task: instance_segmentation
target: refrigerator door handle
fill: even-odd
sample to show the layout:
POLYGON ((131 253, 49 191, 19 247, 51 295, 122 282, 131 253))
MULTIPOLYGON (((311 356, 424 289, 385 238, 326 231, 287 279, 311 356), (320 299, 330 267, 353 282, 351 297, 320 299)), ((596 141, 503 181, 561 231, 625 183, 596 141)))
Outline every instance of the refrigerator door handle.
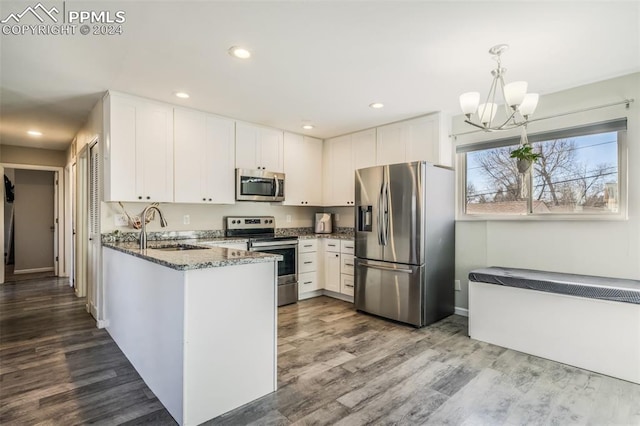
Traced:
POLYGON ((389 209, 390 211, 389 204, 390 200, 389 193, 389 184, 386 180, 384 191, 385 192, 384 199, 384 224, 385 222, 384 230, 385 234, 384 235, 384 242, 387 246, 389 239, 390 220, 389 213, 389 209))
POLYGON ((363 263, 359 263, 358 266, 362 266, 368 268, 395 272, 406 273, 410 274, 414 272, 410 269, 405 269, 389 267, 367 264, 363 263))
POLYGON ((386 244, 384 240, 383 234, 384 219, 383 204, 384 186, 385 184, 383 183, 380 188, 380 191, 378 201, 378 219, 377 217, 378 225, 378 243, 383 246, 386 244))

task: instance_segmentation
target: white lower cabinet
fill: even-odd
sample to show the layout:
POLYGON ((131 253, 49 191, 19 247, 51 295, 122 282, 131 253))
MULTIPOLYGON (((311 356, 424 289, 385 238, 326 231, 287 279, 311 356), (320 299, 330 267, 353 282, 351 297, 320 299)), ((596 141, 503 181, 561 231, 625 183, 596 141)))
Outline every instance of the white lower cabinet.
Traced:
POLYGON ((341 265, 339 252, 331 252, 327 251, 324 255, 325 264, 324 265, 325 278, 324 287, 327 291, 328 290, 335 292, 340 292, 341 265))
POLYGON ((298 297, 300 300, 316 296, 318 295, 317 291, 323 289, 320 277, 319 259, 318 248, 318 239, 300 239, 298 246, 298 297))
POLYGON ((298 289, 299 301, 324 294, 333 297, 352 302, 354 294, 354 240, 341 240, 329 238, 320 239, 300 239, 298 247, 298 289))

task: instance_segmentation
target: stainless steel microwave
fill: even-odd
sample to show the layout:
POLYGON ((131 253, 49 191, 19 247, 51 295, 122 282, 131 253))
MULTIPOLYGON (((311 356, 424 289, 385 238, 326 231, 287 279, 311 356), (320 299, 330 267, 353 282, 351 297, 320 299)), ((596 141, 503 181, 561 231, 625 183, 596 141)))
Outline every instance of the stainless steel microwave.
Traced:
POLYGON ((285 197, 285 174, 281 173, 271 172, 264 170, 236 169, 236 200, 241 201, 264 201, 271 202, 284 201, 285 197))

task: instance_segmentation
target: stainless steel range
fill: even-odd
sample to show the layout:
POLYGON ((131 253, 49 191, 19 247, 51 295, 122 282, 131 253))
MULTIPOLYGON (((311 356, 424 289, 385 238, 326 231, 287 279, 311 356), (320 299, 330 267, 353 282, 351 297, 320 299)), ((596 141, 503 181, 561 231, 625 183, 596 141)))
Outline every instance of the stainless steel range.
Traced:
POLYGON ((297 266, 298 237, 291 237, 275 236, 275 218, 270 216, 242 217, 234 216, 224 217, 225 231, 225 237, 249 237, 249 251, 264 252, 282 255, 283 259, 278 262, 278 306, 296 303, 298 299, 297 266))

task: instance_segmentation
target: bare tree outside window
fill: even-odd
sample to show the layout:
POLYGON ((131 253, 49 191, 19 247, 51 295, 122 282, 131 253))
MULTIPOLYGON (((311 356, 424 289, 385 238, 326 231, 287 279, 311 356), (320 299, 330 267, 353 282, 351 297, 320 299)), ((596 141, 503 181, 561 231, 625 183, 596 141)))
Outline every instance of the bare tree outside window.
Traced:
POLYGON ((617 132, 610 132, 591 135, 537 142, 532 144, 534 151, 540 154, 540 158, 531 169, 534 186, 530 192, 527 187, 529 176, 518 172, 515 159, 510 158, 510 152, 518 146, 511 146, 467 152, 467 173, 466 214, 527 214, 528 197, 532 197, 533 214, 618 212, 618 149, 617 132))

